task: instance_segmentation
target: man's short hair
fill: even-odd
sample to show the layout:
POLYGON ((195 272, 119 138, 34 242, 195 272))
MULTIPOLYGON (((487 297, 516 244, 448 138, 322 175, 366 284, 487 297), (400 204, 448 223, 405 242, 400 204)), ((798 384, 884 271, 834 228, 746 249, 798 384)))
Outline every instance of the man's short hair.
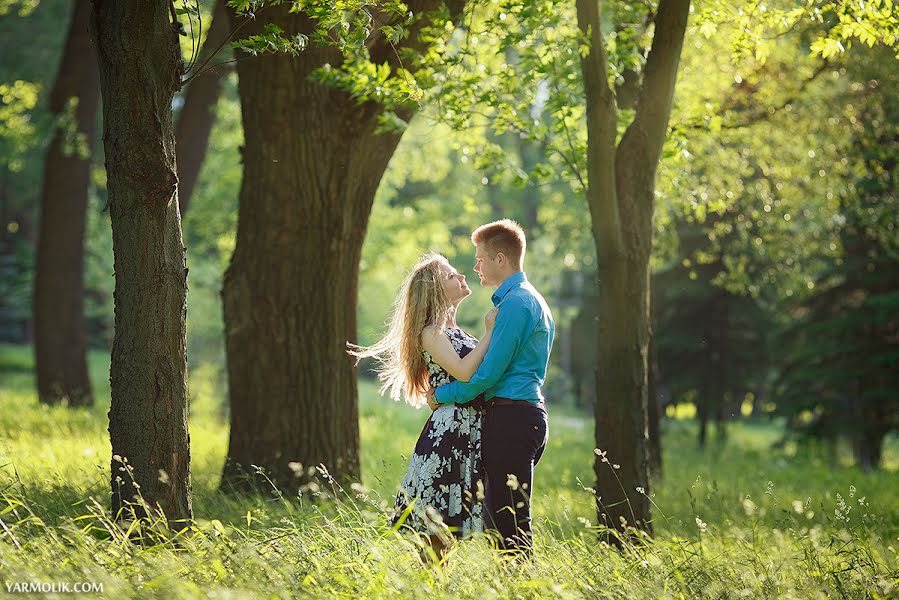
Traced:
POLYGON ((509 219, 503 219, 480 226, 472 233, 471 238, 473 244, 483 244, 493 259, 497 254, 501 252, 516 266, 521 266, 526 250, 526 238, 523 230, 517 222, 509 219))

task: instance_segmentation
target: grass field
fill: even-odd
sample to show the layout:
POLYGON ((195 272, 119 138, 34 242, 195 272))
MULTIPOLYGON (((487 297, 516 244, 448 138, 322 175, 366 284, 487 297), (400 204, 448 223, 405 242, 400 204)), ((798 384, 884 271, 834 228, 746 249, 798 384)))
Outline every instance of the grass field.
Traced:
POLYGON ((108 356, 92 354, 91 371, 98 403, 88 411, 38 405, 34 391, 30 349, 0 345, 0 592, 13 582, 102 582, 104 596, 179 598, 401 597, 644 598, 878 598, 899 597, 899 441, 889 439, 884 471, 868 475, 854 468, 844 448, 833 463, 793 443, 772 451, 782 431, 771 423, 749 422, 731 424, 727 444, 697 450, 693 423, 667 419, 664 424, 664 477, 653 484, 655 541, 621 553, 597 542, 592 490, 593 426, 590 418, 550 405, 550 444, 537 470, 534 501, 536 552, 534 562, 512 567, 503 564, 481 539, 458 545, 443 570, 419 566, 415 541, 392 532, 385 524, 394 493, 426 414, 379 397, 371 382, 360 383, 363 486, 316 502, 221 496, 216 490, 228 438, 220 395, 210 368, 191 372, 191 435, 195 525, 179 534, 160 534, 158 544, 135 546, 109 519, 108 356))

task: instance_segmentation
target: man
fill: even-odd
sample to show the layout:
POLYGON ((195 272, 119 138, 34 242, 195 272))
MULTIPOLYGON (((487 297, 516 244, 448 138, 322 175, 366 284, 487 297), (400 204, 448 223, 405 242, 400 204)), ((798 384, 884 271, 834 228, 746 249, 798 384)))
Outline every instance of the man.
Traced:
POLYGON ((482 285, 497 288, 491 299, 499 309, 489 348, 479 368, 467 383, 456 381, 434 390, 429 398, 430 407, 435 410, 442 402, 466 403, 483 393, 488 406, 482 433, 482 452, 487 481, 487 525, 499 533, 502 548, 530 556, 532 549, 530 502, 533 486, 533 469, 541 457, 548 438, 548 420, 541 388, 544 381, 554 334, 554 322, 543 296, 529 283, 523 270, 526 241, 522 228, 513 221, 505 219, 481 226, 470 236, 477 250, 475 269, 482 285))

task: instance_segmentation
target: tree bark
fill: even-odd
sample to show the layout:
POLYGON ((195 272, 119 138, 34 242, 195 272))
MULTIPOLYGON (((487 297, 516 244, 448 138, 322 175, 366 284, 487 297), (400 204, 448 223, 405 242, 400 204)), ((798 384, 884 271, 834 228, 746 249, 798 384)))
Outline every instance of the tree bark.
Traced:
POLYGON ((186 283, 187 272, 177 198, 177 184, 171 104, 183 71, 177 33, 170 21, 169 3, 161 0, 94 0, 94 27, 98 51, 103 107, 104 139, 115 267, 115 326, 110 375, 112 401, 108 419, 112 451, 112 511, 120 518, 146 516, 162 511, 170 522, 188 520, 192 517, 185 339, 186 283), (139 495, 147 504, 143 506, 130 505, 139 495))
MULTIPOLYGON (((323 464, 337 480, 344 482, 360 478, 358 411, 356 376, 344 343, 356 340, 356 309, 359 261, 375 190, 400 138, 400 133, 374 133, 383 107, 372 102, 360 103, 346 93, 309 80, 311 71, 324 64, 340 65, 341 57, 335 48, 313 46, 296 58, 281 55, 237 62, 245 137, 243 182, 240 194, 237 244, 224 280, 223 299, 231 413, 231 433, 221 489, 245 491, 270 488, 269 478, 282 493, 294 495, 307 480, 308 470, 323 464)), ((311 33, 314 24, 303 14, 289 14, 286 6, 275 6, 240 34, 253 35, 266 22, 276 23, 288 34, 311 33)), ((393 62, 396 53, 382 40, 373 40, 370 49, 373 62, 393 62)), ((416 16, 437 7, 437 1, 410 2, 410 9, 416 16)), ((420 44, 417 21, 404 45, 420 44)), ((462 2, 450 7, 451 15, 461 14, 462 2)), ((408 120, 413 111, 400 114, 408 120)))
POLYGON ((49 404, 66 402, 71 406, 84 406, 94 404, 87 366, 87 339, 84 312, 84 241, 92 149, 94 144, 99 93, 99 75, 88 29, 90 22, 91 8, 89 0, 76 0, 61 62, 50 100, 50 110, 61 121, 57 126, 46 156, 36 259, 33 299, 35 326, 35 364, 39 400, 49 404), (69 114, 70 102, 76 103, 73 111, 69 114), (74 117, 74 123, 61 122, 74 117))
POLYGON ((588 200, 598 261, 600 301, 599 318, 596 429, 597 457, 595 464, 599 523, 618 533, 609 540, 620 545, 632 526, 651 535, 649 492, 647 421, 649 320, 649 257, 652 241, 652 223, 655 176, 667 129, 681 47, 686 28, 690 0, 662 0, 655 21, 655 31, 633 120, 616 148, 616 101, 608 82, 608 68, 601 31, 600 8, 598 0, 577 0, 578 27, 590 39, 590 51, 582 60, 586 97, 588 140, 588 200))
POLYGON ((651 327, 648 354, 649 354, 648 377, 649 377, 647 411, 647 426, 649 446, 649 465, 650 475, 654 478, 662 478, 662 453, 660 420, 661 422, 660 383, 660 375, 655 334, 655 310, 656 302, 654 293, 655 287, 651 281, 652 288, 650 292, 650 321, 651 327))
MULTIPOLYGON (((210 134, 215 121, 215 108, 220 94, 222 82, 231 69, 222 66, 206 68, 189 83, 184 98, 184 104, 178 117, 175 136, 178 160, 179 189, 178 194, 182 217, 186 212, 206 154, 210 134)), ((208 33, 196 62, 198 67, 219 50, 230 34, 228 13, 224 0, 217 0, 211 24, 208 33)))

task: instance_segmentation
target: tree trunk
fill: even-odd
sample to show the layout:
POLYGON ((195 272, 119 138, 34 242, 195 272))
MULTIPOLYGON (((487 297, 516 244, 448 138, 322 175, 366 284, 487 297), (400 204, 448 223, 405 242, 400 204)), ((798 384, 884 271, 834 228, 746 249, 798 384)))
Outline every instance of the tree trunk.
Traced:
POLYGON ((707 386, 703 386, 698 392, 697 405, 697 417, 698 423, 697 442, 699 449, 705 449, 707 443, 709 414, 709 402, 708 397, 709 391, 707 386))
POLYGON ((112 511, 120 518, 130 517, 130 506, 138 518, 161 510, 170 522, 192 518, 185 339, 186 283, 187 270, 180 226, 171 103, 183 70, 177 32, 170 22, 169 3, 161 0, 94 0, 94 27, 98 50, 103 107, 104 139, 115 267, 115 326, 110 375, 112 401, 108 419, 112 451, 112 511), (146 509, 130 505, 139 494, 147 504, 146 509))
POLYGON ((661 418, 661 407, 659 393, 659 381, 660 377, 655 336, 655 298, 653 292, 655 285, 650 292, 650 313, 651 325, 649 345, 649 364, 648 375, 649 379, 648 392, 647 415, 648 421, 647 425, 649 444, 649 465, 650 473, 653 478, 662 478, 662 455, 660 422, 661 418))
MULTIPOLYGON (((223 298, 232 431, 222 479, 222 490, 250 490, 271 485, 252 466, 259 467, 283 493, 293 495, 307 479, 308 470, 323 464, 337 480, 344 482, 360 478, 358 410, 356 376, 345 343, 356 339, 356 307, 359 261, 375 190, 401 136, 397 133, 374 133, 383 106, 369 102, 361 104, 344 92, 308 80, 312 70, 326 63, 339 66, 341 58, 335 48, 312 47, 296 58, 281 55, 237 62, 245 137, 243 177, 236 248, 224 280, 223 298)), ((271 7, 264 20, 254 22, 245 34, 252 35, 266 22, 274 22, 288 34, 310 33, 314 24, 303 14, 289 14, 287 7, 271 7)), ((388 62, 395 54, 392 49, 372 47, 372 57, 383 54, 388 62)), ((434 8, 434 3, 409 4, 416 15, 434 8)), ((417 39, 414 24, 407 44, 417 39)), ((459 6, 450 9, 453 16, 462 12, 459 6)))
POLYGON ((689 9, 689 0, 662 0, 656 16, 654 35, 633 120, 616 148, 616 101, 609 84, 598 0, 577 0, 578 26, 590 41, 590 51, 582 59, 586 98, 588 143, 588 200, 598 261, 600 303, 599 316, 596 429, 597 457, 595 464, 599 523, 620 533, 609 540, 621 545, 623 533, 630 536, 631 526, 651 534, 649 491, 647 421, 649 318, 649 258, 652 241, 652 223, 655 176, 667 129, 680 53, 689 9))
POLYGON ((646 273, 647 265, 629 260, 602 266, 599 320, 600 331, 596 437, 597 448, 606 451, 607 462, 600 455, 595 465, 600 497, 600 524, 623 531, 628 527, 636 527, 651 534, 652 529, 648 519, 650 512, 648 497, 637 490, 649 491, 649 463, 647 417, 648 383, 647 355, 648 345, 648 317, 645 282, 641 284, 639 276, 646 273))
POLYGON ((878 470, 881 465, 885 438, 890 432, 893 426, 889 404, 886 399, 890 394, 886 385, 882 382, 869 381, 864 384, 857 383, 853 402, 850 406, 848 420, 852 425, 850 435, 855 463, 864 472, 868 473, 878 470), (878 387, 883 393, 881 397, 862 397, 860 393, 862 385, 870 387, 878 387))
POLYGON ((71 406, 92 405, 93 401, 87 366, 87 341, 84 311, 84 242, 92 150, 95 138, 96 116, 99 99, 99 75, 88 29, 91 12, 90 0, 76 0, 56 82, 50 97, 50 110, 61 121, 57 127, 46 156, 34 282, 35 354, 36 375, 39 398, 44 403, 66 402, 71 406), (62 122, 74 118, 74 123, 62 122))
MULTIPOLYGON (((184 104, 179 115, 176 128, 176 146, 178 157, 178 169, 179 185, 178 196, 182 217, 186 212, 207 150, 209 137, 215 121, 215 110, 224 78, 230 71, 229 67, 221 66, 210 68, 206 67, 188 86, 184 98, 184 104)), ((217 0, 211 24, 206 39, 196 63, 197 69, 218 50, 227 39, 230 31, 228 15, 224 0, 217 0)))

